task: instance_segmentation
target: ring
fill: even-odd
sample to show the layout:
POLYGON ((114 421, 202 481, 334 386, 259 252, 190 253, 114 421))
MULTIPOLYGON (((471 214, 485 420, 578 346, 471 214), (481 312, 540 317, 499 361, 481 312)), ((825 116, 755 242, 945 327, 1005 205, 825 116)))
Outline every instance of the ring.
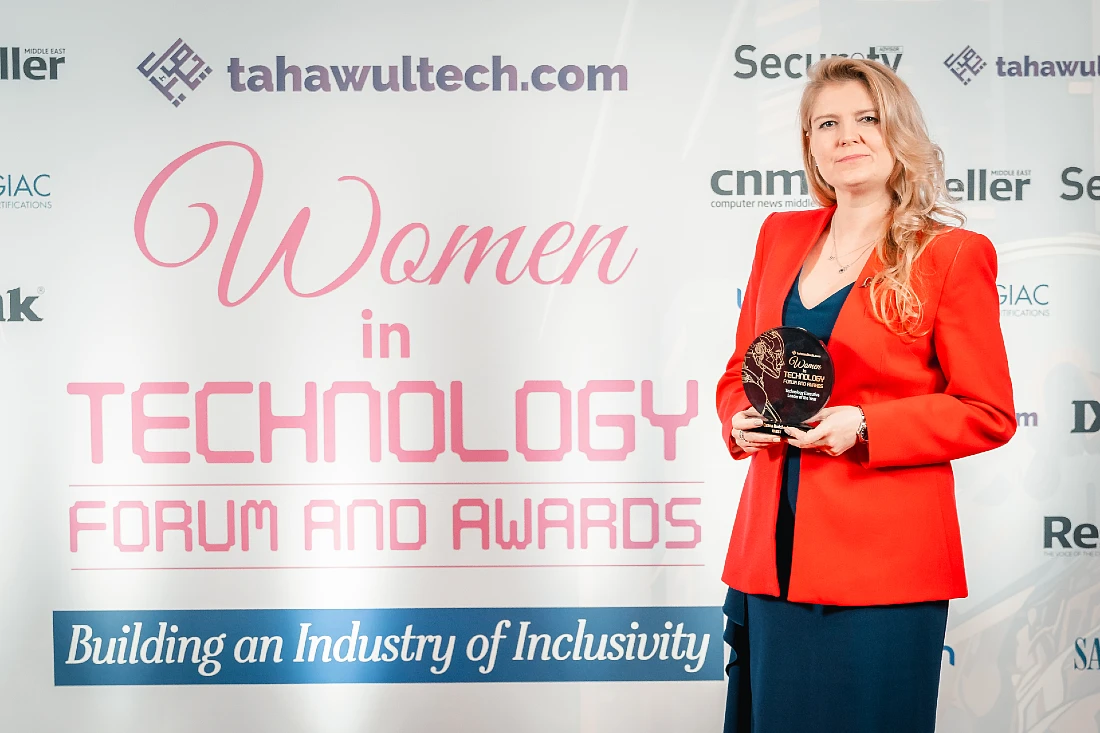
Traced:
POLYGON ((738 431, 739 439, 743 442, 747 442, 743 431, 739 429, 738 431))

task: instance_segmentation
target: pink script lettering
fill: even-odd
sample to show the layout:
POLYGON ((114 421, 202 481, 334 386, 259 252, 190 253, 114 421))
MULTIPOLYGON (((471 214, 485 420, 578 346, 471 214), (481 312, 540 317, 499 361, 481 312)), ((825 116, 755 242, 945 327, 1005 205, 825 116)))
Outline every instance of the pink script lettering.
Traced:
MULTIPOLYGON (((495 281, 506 286, 527 278, 538 284, 569 284, 577 278, 586 260, 605 244, 595 269, 599 282, 610 285, 620 281, 633 262, 638 250, 631 251, 622 264, 616 260, 627 225, 602 233, 600 225, 590 225, 577 237, 578 226, 561 220, 547 227, 530 247, 521 248, 527 226, 519 226, 494 239, 494 228, 485 225, 468 235, 469 224, 455 226, 442 249, 432 253, 433 234, 427 225, 416 221, 400 227, 388 241, 378 262, 379 276, 386 284, 416 283, 439 284, 462 252, 469 250, 462 277, 468 285, 491 252, 502 245, 494 270, 495 281), (513 261, 523 262, 516 273, 513 261)), ((368 181, 356 176, 342 176, 337 180, 360 185, 370 198, 371 221, 362 244, 353 261, 329 283, 313 291, 301 291, 293 284, 293 264, 311 215, 310 207, 301 207, 259 276, 243 294, 234 298, 230 293, 233 274, 260 199, 264 170, 259 154, 248 145, 228 140, 204 144, 178 157, 156 175, 139 201, 134 222, 135 240, 142 254, 151 262, 162 267, 181 267, 197 259, 209 248, 218 231, 219 217, 213 205, 201 201, 188 205, 207 214, 207 230, 203 241, 190 256, 176 262, 156 257, 145 235, 152 208, 172 204, 160 201, 162 189, 172 176, 190 161, 223 148, 244 150, 251 158, 252 172, 244 205, 233 230, 218 281, 218 300, 228 308, 246 302, 259 288, 281 262, 284 284, 289 292, 302 298, 317 297, 333 292, 355 277, 369 260, 377 244, 381 226, 381 204, 377 191, 368 181)))

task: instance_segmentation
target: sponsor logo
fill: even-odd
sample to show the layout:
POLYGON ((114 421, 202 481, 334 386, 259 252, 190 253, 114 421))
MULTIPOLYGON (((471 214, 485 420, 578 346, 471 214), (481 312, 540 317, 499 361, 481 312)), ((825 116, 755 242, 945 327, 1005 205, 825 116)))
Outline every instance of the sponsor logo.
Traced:
MULTIPOLYGON (((721 169, 713 172, 710 178, 710 187, 713 194, 722 198, 711 200, 711 208, 732 210, 748 208, 811 208, 816 205, 809 196, 807 178, 804 169, 752 170, 721 169), (779 200, 768 200, 768 196, 779 200)), ((1023 200, 1027 186, 1031 184, 1030 169, 983 169, 967 169, 965 178, 947 178, 946 185, 948 192, 958 197, 959 202, 1006 202, 1023 200)))
POLYGON ((1078 167, 1069 167, 1062 170, 1061 181, 1067 187, 1068 191, 1060 195, 1062 199, 1069 201, 1076 201, 1087 195, 1088 199, 1095 201, 1100 201, 1100 176, 1093 176, 1084 181, 1078 180, 1084 170, 1078 167))
POLYGON ((14 173, 0 174, 0 210, 42 210, 52 208, 52 191, 50 174, 42 173, 32 174, 14 173))
POLYGON ((1002 317, 1050 317, 1050 285, 1045 283, 997 283, 1002 317))
POLYGON ((45 291, 41 287, 37 289, 37 295, 23 296, 19 287, 6 291, 7 299, 0 297, 0 321, 11 322, 18 322, 29 321, 36 322, 44 320, 34 310, 35 302, 45 291))
POLYGON ((817 206, 808 195, 809 191, 805 173, 802 169, 790 170, 723 170, 713 171, 710 180, 711 191, 722 198, 711 201, 711 208, 735 210, 750 208, 810 208, 817 206))
POLYGON ((966 86, 988 65, 976 51, 968 45, 957 53, 949 56, 944 60, 944 66, 966 86))
POLYGON ((1004 58, 999 56, 996 61, 997 75, 1001 77, 1095 77, 1100 56, 1084 60, 1045 60, 1033 59, 1026 54, 1022 61, 1004 58))
POLYGON ((182 38, 178 38, 159 57, 155 51, 148 54, 137 69, 173 106, 178 107, 187 97, 186 93, 193 91, 208 77, 212 69, 182 38))
POLYGON ((1097 549, 1100 538, 1100 529, 1095 524, 1087 523, 1079 523, 1075 525, 1070 518, 1063 516, 1044 516, 1044 534, 1043 545, 1046 556, 1061 556, 1100 555, 1100 550, 1097 549))
MULTIPOLYGON (((1100 67, 1100 57, 1073 60, 1039 59, 1024 55, 1021 59, 998 56, 995 61, 996 74, 1000 77, 1018 77, 1022 78, 1039 77, 1095 77, 1100 67)), ((968 85, 988 64, 975 49, 968 45, 958 52, 950 55, 943 61, 944 65, 963 85, 968 85)))
POLYGON ((1075 655, 1073 668, 1076 670, 1100 670, 1100 637, 1079 637, 1074 640, 1074 655, 1075 655))
POLYGON ((65 48, 38 48, 0 47, 0 81, 57 81, 60 67, 65 62, 65 48))
POLYGON ((958 196, 960 201, 973 202, 995 201, 1002 202, 1023 200, 1026 186, 1031 183, 1031 169, 998 169, 990 170, 984 169, 967 169, 965 178, 948 178, 945 183, 949 192, 958 196))
POLYGON ((1039 423, 1037 412, 1016 412, 1016 421, 1018 427, 1038 427, 1039 423))
POLYGON ((737 69, 733 75, 740 79, 747 79, 759 76, 769 79, 777 79, 781 78, 796 79, 804 78, 815 61, 830 57, 840 57, 878 61, 896 71, 903 55, 903 46, 871 46, 865 54, 859 51, 848 53, 798 53, 786 54, 764 53, 757 62, 755 54, 758 50, 756 46, 745 44, 735 48, 734 56, 737 69))
POLYGON ((1071 433, 1093 433, 1100 432, 1100 402, 1093 400, 1076 400, 1072 402, 1074 409, 1074 423, 1071 433))
POLYGON ((436 67, 428 57, 419 57, 415 64, 412 56, 402 56, 401 65, 357 65, 353 66, 287 63, 286 56, 275 56, 274 67, 264 64, 244 65, 239 57, 231 57, 228 68, 231 89, 235 92, 322 92, 403 91, 407 92, 440 90, 448 92, 466 89, 473 91, 550 91, 558 89, 566 91, 626 91, 628 87, 628 69, 622 65, 564 65, 560 69, 548 64, 537 65, 526 79, 521 79, 517 68, 510 64, 503 64, 501 55, 491 57, 491 67, 479 64, 463 67, 447 64, 436 67))

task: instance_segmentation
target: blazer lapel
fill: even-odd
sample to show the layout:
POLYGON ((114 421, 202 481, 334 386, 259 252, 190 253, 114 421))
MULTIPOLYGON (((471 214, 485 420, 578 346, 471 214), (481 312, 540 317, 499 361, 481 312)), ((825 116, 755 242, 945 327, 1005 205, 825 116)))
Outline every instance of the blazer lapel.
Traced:
POLYGON ((843 304, 834 325, 832 338, 836 338, 837 334, 848 335, 853 329, 857 329, 863 318, 870 314, 870 291, 869 284, 870 280, 881 267, 881 262, 876 247, 868 258, 855 281, 852 291, 843 304))
POLYGON ((832 217, 835 205, 808 213, 805 217, 797 217, 791 227, 782 229, 771 249, 767 265, 768 277, 762 279, 763 286, 759 302, 759 327, 760 332, 782 325, 782 312, 786 297, 797 278, 806 257, 825 229, 832 217))
POLYGON ((864 265, 838 315, 828 345, 828 350, 832 359, 836 376, 836 383, 828 405, 845 404, 856 397, 850 392, 868 379, 873 379, 879 370, 884 343, 882 337, 886 330, 873 319, 870 302, 870 288, 865 286, 882 266, 876 247, 864 265))

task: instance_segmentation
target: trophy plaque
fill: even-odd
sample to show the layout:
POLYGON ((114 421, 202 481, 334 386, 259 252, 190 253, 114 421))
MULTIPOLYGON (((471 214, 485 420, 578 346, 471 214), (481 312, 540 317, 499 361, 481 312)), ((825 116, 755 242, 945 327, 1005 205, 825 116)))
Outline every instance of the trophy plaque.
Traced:
POLYGON ((742 370, 743 387, 750 402, 763 417, 763 426, 749 430, 774 435, 786 435, 784 428, 792 426, 806 431, 812 427, 805 423, 825 406, 834 385, 834 373, 832 361, 823 342, 807 330, 795 327, 779 327, 764 332, 750 344, 745 355, 742 370))

